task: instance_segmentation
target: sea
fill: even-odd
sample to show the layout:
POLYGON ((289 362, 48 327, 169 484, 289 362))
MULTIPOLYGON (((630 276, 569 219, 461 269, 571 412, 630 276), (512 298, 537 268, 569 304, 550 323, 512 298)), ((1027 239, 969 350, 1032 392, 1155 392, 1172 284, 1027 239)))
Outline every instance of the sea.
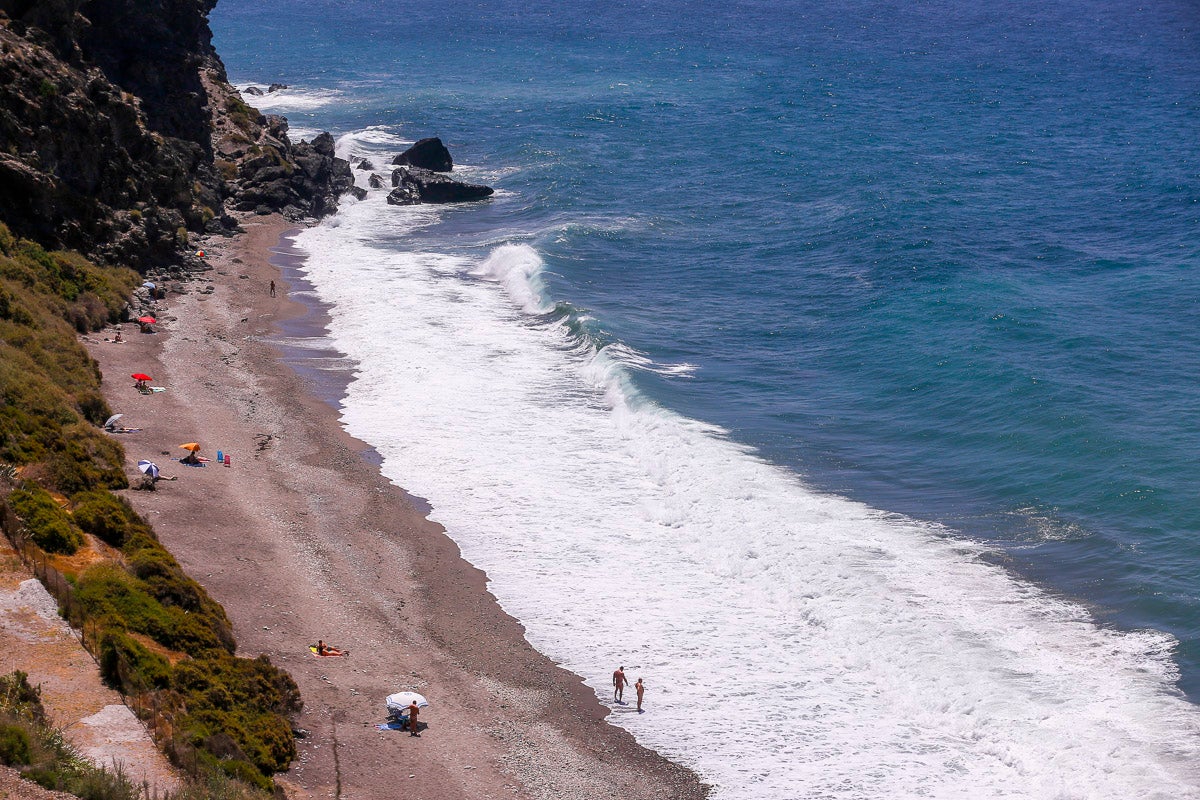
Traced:
POLYGON ((310 341, 313 368, 351 370, 339 407, 343 426, 376 450, 386 477, 424 501, 538 649, 581 676, 639 742, 697 771, 718 800, 926 798, 1200 798, 1200 104, 1200 7, 1192 0, 1058 2, 937 0, 601 0, 222 0, 211 15, 215 44, 236 86, 288 85, 250 102, 289 120, 294 139, 331 131, 362 186, 416 139, 439 136, 454 154, 454 177, 498 190, 482 203, 393 207, 378 188, 295 238, 305 261, 296 294, 327 309, 328 331, 310 341), (646 683, 644 712, 613 702, 611 676, 618 666, 646 683))

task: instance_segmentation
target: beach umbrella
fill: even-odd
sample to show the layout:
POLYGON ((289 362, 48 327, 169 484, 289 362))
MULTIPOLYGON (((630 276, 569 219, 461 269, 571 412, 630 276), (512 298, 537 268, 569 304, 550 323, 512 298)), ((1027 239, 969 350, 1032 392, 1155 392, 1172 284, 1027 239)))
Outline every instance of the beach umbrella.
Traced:
POLYGON ((419 708, 426 708, 429 704, 424 696, 415 692, 409 691, 401 691, 388 696, 385 701, 387 708, 399 711, 408 708, 411 703, 415 701, 419 708))
POLYGON ((197 452, 200 448, 201 450, 201 445, 194 442, 179 445, 180 448, 193 452, 197 452))
POLYGON ((123 414, 119 413, 113 415, 105 421, 103 427, 108 428, 113 427, 118 420, 123 417, 123 414))
POLYGON ((152 282, 147 281, 142 284, 142 287, 150 289, 156 289, 156 284, 152 282))
POLYGON ((143 373, 134 373, 130 375, 134 379, 138 381, 148 381, 152 380, 152 377, 143 373))
POLYGON ((140 323, 147 324, 154 324, 158 321, 152 316, 146 315, 147 316, 140 317, 136 320, 140 323))
POLYGON ((153 479, 157 479, 159 476, 159 468, 153 462, 146 460, 140 460, 137 465, 139 470, 153 479))

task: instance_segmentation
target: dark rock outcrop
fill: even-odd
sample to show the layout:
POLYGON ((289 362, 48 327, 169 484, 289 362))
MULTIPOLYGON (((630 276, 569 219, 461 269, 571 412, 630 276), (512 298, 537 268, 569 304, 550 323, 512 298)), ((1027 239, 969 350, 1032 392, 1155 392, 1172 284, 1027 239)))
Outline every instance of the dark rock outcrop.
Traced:
POLYGON ((279 211, 293 218, 308 216, 321 217, 336 210, 337 198, 352 189, 354 184, 348 161, 335 157, 333 138, 327 133, 321 134, 312 141, 292 144, 286 135, 286 121, 281 117, 273 116, 254 121, 256 135, 253 144, 243 147, 236 145, 232 150, 222 149, 219 165, 230 173, 228 184, 233 206, 236 210, 263 213, 279 211))
POLYGON ((451 155, 440 139, 436 137, 420 139, 407 150, 394 158, 393 165, 407 165, 437 172, 450 172, 454 169, 451 155))
MULTIPOLYGON (((198 112, 208 113, 203 102, 186 91, 193 83, 183 79, 179 107, 170 113, 153 102, 144 103, 87 59, 89 44, 82 31, 105 27, 103 23, 89 23, 78 9, 92 10, 92 4, 79 2, 35 3, 0 0, 0 8, 13 19, 0 19, 0 218, 16 233, 53 248, 77 249, 95 258, 142 267, 171 260, 186 242, 187 231, 201 231, 224 218, 219 181, 213 171, 207 123, 196 123, 198 112), (187 137, 175 137, 166 132, 195 123, 187 137)), ((158 66, 165 75, 195 67, 173 60, 188 41, 197 52, 208 40, 188 39, 196 32, 191 29, 155 51, 166 60, 158 66)))
POLYGON ((368 178, 368 184, 370 188, 378 189, 384 187, 384 180, 382 176, 376 173, 372 173, 368 178))
POLYGON ((357 170, 368 171, 372 171, 376 169, 376 168, 371 161, 367 159, 363 159, 357 166, 357 170))
POLYGON ((256 86, 250 86, 243 90, 241 94, 259 97, 264 96, 264 91, 260 88, 256 86))
POLYGON ((411 205, 421 203, 446 203, 475 201, 491 196, 495 191, 490 187, 460 182, 433 171, 414 167, 401 167, 393 172, 392 183, 395 188, 388 194, 387 203, 394 205, 411 205))
POLYGON ((318 216, 334 210, 337 196, 353 187, 348 165, 332 154, 332 142, 291 145, 282 117, 272 122, 243 102, 231 85, 213 48, 206 16, 217 0, 0 0, 0 217, 14 232, 51 248, 77 249, 98 260, 123 263, 142 269, 176 261, 192 233, 235 228, 226 206, 318 216))

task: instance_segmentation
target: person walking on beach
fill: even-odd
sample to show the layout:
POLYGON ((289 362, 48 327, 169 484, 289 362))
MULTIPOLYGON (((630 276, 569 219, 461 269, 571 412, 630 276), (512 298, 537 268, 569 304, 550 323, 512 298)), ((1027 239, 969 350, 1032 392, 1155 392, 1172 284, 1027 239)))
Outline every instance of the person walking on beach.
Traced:
POLYGON ((271 297, 276 297, 277 293, 276 292, 276 286, 274 280, 270 280, 269 293, 271 297))
POLYGON ((628 683, 628 681, 623 671, 623 666, 620 666, 613 674, 614 696, 614 700, 619 703, 623 704, 623 690, 628 683))
POLYGON ((408 725, 411 736, 418 736, 418 721, 419 709, 416 701, 414 699, 407 708, 408 714, 408 725))
POLYGON ((637 698, 637 710, 639 714, 643 712, 642 706, 645 687, 641 677, 639 677, 634 686, 637 698))

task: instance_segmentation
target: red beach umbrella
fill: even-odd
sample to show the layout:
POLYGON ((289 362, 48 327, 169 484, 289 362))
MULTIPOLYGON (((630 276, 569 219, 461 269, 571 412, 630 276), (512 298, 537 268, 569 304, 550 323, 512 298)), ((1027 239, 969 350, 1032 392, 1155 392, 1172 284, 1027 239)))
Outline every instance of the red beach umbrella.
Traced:
POLYGON ((143 373, 135 373, 130 376, 137 381, 148 381, 152 380, 152 377, 143 373))
POLYGON ((157 320, 153 317, 148 315, 147 316, 139 317, 137 321, 144 324, 156 324, 157 320))

